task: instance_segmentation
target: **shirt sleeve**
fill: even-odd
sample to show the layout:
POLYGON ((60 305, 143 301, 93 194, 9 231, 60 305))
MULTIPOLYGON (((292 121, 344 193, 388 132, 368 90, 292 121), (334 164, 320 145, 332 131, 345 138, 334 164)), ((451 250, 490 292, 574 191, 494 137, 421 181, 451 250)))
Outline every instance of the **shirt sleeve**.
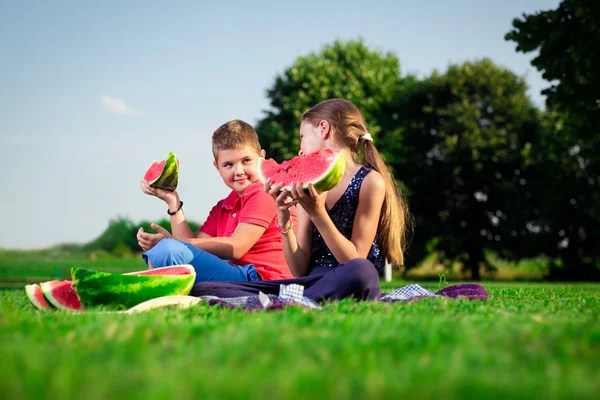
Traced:
POLYGON ((211 210, 207 219, 204 223, 199 230, 199 232, 202 232, 212 237, 217 237, 217 231, 218 219, 219 211, 221 207, 221 202, 219 202, 211 210))
POLYGON ((274 201, 270 194, 262 190, 258 190, 249 195, 245 200, 242 205, 238 219, 239 223, 249 223, 263 227, 268 228, 273 221, 276 215, 276 206, 274 201))

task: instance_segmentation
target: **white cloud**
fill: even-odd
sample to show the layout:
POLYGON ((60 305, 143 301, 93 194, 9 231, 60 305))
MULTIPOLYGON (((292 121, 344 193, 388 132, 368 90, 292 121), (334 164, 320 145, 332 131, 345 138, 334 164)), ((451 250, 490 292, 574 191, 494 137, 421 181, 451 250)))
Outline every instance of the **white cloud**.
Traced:
POLYGON ((112 97, 107 95, 103 95, 100 100, 105 109, 111 112, 124 115, 135 116, 139 116, 143 115, 143 114, 127 104, 123 99, 112 97))

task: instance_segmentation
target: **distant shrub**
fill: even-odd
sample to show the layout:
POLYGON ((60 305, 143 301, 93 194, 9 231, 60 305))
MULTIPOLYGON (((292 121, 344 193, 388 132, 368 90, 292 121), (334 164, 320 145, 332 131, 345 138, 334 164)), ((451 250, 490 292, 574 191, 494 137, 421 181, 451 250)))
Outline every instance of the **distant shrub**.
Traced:
MULTIPOLYGON (((127 218, 121 216, 117 218, 109 221, 109 225, 101 235, 92 241, 78 248, 87 252, 100 252, 96 255, 102 257, 107 253, 111 254, 118 257, 129 257, 136 253, 141 251, 136 239, 137 231, 142 226, 146 232, 156 233, 151 227, 151 222, 147 221, 142 221, 137 224, 127 218)), ((164 218, 156 223, 171 232, 171 227, 170 220, 164 218)), ((195 222, 188 222, 193 232, 197 231, 201 225, 195 222)), ((75 252, 75 248, 68 247, 75 252)), ((72 245, 63 245, 66 246, 74 246, 72 245)))

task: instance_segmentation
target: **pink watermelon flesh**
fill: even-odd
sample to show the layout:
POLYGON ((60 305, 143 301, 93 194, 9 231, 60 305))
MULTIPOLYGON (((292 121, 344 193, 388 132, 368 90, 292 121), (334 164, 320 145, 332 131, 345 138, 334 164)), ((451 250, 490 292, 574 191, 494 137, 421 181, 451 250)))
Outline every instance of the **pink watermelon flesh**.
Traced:
POLYGON ((188 275, 195 272, 194 268, 190 265, 179 265, 177 266, 172 266, 150 269, 142 271, 127 273, 124 275, 137 275, 154 276, 158 275, 162 276, 167 275, 188 275))
POLYGON ((57 308, 62 309, 79 311, 83 310, 78 295, 72 287, 72 282, 67 280, 68 281, 51 281, 42 283, 41 288, 48 301, 57 308))
POLYGON ((280 164, 278 164, 275 160, 271 159, 262 160, 260 167, 260 175, 265 179, 270 178, 272 183, 283 182, 286 188, 290 186, 292 182, 301 182, 305 184, 316 182, 328 170, 339 155, 341 151, 329 148, 320 151, 312 153, 306 156, 297 156, 280 164))
POLYGON ((31 285, 26 285, 25 287, 26 293, 29 299, 36 308, 41 309, 50 309, 51 307, 46 300, 42 292, 41 287, 37 284, 33 284, 31 285))
POLYGON ((148 169, 145 174, 143 178, 146 182, 151 183, 152 183, 161 176, 162 173, 164 169, 166 162, 165 160, 158 162, 154 161, 153 163, 148 169))

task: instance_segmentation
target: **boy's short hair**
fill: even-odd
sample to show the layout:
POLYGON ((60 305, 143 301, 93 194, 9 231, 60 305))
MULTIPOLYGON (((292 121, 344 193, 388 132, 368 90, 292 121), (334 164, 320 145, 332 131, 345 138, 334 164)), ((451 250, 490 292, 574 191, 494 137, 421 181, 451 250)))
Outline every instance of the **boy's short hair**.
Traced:
POLYGON ((215 160, 217 157, 217 152, 221 150, 238 149, 248 146, 255 150, 257 154, 260 154, 261 148, 256 131, 251 125, 241 120, 236 119, 229 121, 222 125, 213 133, 212 140, 212 147, 215 160))

